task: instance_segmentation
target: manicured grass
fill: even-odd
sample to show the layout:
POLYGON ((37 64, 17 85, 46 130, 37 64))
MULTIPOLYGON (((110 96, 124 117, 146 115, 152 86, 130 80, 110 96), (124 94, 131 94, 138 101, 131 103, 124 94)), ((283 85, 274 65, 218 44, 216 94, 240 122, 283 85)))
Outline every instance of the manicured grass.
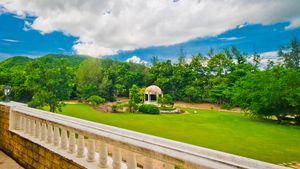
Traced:
POLYGON ((280 163, 300 160, 300 127, 281 125, 253 119, 238 113, 222 112, 218 112, 210 110, 185 109, 192 114, 156 115, 135 114, 125 113, 114 114, 98 112, 86 105, 82 104, 67 105, 63 108, 61 113, 70 116, 119 127, 171 139, 200 146, 235 154, 260 160, 275 163, 280 163))

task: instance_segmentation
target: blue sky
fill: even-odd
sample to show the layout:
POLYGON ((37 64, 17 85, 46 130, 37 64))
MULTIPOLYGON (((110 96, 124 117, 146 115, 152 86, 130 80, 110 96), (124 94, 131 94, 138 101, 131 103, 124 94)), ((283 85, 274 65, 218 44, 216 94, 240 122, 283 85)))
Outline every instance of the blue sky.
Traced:
POLYGON ((161 59, 176 59, 181 49, 186 53, 187 57, 197 53, 206 54, 211 47, 216 51, 235 45, 241 51, 250 54, 254 52, 274 55, 280 46, 287 44, 293 38, 300 38, 300 16, 299 12, 300 2, 296 0, 279 1, 279 0, 270 1, 262 0, 255 4, 244 1, 229 2, 223 1, 211 1, 203 0, 192 3, 184 1, 154 1, 148 3, 137 1, 135 6, 130 5, 126 0, 119 6, 97 1, 90 1, 83 5, 71 1, 55 2, 48 0, 42 3, 31 0, 27 2, 12 0, 3 0, 0 4, 0 58, 4 58, 19 55, 35 57, 51 53, 62 54, 85 54, 97 57, 111 57, 115 59, 124 60, 136 56, 148 62, 152 56, 157 56, 161 59), (214 15, 214 11, 218 11, 223 15, 214 15), (142 11, 138 11, 141 7, 146 8, 142 11), (208 9, 203 9, 203 7, 211 7, 208 9))

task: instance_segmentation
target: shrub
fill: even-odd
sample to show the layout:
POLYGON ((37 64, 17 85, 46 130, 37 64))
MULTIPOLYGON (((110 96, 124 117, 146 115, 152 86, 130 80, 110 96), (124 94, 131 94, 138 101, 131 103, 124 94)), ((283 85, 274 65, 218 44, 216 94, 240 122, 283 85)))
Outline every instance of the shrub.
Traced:
POLYGON ((93 95, 89 97, 88 100, 89 103, 94 106, 105 102, 105 99, 101 97, 96 95, 93 95))
POLYGON ((141 104, 143 105, 139 106, 139 112, 147 114, 159 114, 160 112, 158 107, 154 105, 148 104, 141 104))
POLYGON ((163 106, 167 105, 168 106, 173 106, 174 105, 174 101, 172 96, 168 94, 165 94, 160 100, 160 102, 162 105, 163 106))

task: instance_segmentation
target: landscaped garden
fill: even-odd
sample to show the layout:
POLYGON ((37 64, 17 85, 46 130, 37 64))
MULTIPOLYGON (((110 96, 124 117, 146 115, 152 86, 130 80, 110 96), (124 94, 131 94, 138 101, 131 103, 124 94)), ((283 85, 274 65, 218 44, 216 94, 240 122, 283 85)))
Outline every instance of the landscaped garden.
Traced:
POLYGON ((256 159, 274 163, 282 163, 300 160, 300 127, 276 124, 271 122, 254 119, 241 113, 231 112, 219 112, 212 110, 188 109, 184 109, 189 113, 181 114, 169 114, 151 115, 135 113, 103 113, 95 110, 90 106, 83 104, 68 104, 62 108, 62 114, 92 121, 119 127, 170 139, 226 152, 256 159))

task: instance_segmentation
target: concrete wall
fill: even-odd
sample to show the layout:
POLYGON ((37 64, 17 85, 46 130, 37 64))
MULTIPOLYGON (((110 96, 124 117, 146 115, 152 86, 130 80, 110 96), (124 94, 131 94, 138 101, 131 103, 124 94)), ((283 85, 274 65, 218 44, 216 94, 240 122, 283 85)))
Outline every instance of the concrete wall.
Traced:
POLYGON ((65 169, 79 169, 85 167, 80 166, 72 161, 61 156, 49 150, 34 143, 29 140, 9 131, 9 107, 0 104, 0 149, 16 161, 25 168, 31 169, 35 168, 40 169, 56 169, 60 168, 65 169))

